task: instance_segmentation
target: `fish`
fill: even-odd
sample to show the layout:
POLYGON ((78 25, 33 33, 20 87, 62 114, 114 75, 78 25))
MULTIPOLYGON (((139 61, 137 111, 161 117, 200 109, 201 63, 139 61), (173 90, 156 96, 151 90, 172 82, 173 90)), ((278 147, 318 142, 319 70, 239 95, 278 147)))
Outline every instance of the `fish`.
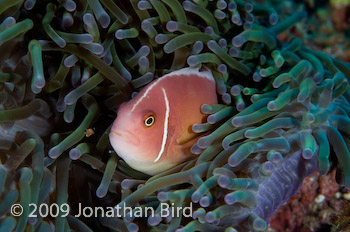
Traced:
POLYGON ((192 158, 196 155, 191 153, 191 148, 197 141, 200 136, 192 131, 192 125, 206 122, 207 116, 200 111, 203 104, 218 104, 215 81, 211 71, 207 68, 203 69, 188 67, 173 71, 153 81, 146 86, 133 98, 129 101, 121 104, 118 110, 116 119, 113 123, 109 136, 110 143, 118 156, 122 158, 131 168, 150 175, 158 174, 192 158))

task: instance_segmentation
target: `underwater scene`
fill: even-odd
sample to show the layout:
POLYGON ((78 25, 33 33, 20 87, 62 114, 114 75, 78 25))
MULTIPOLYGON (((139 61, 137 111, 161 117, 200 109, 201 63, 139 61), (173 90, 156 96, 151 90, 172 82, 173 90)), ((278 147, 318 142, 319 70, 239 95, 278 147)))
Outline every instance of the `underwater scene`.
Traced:
POLYGON ((350 1, 345 0, 58 0, 0 0, 0 232, 63 232, 120 231, 185 232, 200 231, 247 232, 251 231, 292 232, 350 231, 350 1))

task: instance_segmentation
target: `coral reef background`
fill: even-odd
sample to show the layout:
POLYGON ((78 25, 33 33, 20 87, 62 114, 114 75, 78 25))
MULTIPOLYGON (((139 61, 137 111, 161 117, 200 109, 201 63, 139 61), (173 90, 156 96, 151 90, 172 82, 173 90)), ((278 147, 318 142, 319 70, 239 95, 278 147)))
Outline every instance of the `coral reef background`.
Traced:
POLYGON ((349 6, 347 1, 253 1, 234 0, 228 1, 116 0, 5 1, 0 2, 0 231, 245 231, 287 231, 348 230, 349 205, 348 207, 350 180, 350 131, 349 48, 349 6), (108 139, 109 128, 116 115, 116 109, 154 79, 174 70, 187 66, 200 67, 202 64, 211 69, 215 77, 220 105, 202 106, 202 112, 208 115, 208 121, 192 126, 193 131, 204 135, 192 149, 198 157, 161 174, 151 177, 131 169, 111 149, 108 139), (121 218, 95 217, 88 218, 71 216, 78 211, 78 203, 92 207, 108 207, 123 203, 129 206, 152 207, 158 212, 154 217, 137 217, 128 214, 121 218), (193 218, 162 218, 158 215, 160 202, 172 203, 176 206, 195 205, 193 218), (31 203, 38 205, 45 203, 58 206, 57 217, 29 217, 31 203), (11 205, 16 203, 23 205, 23 214, 18 217, 10 214, 11 205), (301 187, 301 191, 276 213, 274 212, 301 187), (66 203, 70 208, 69 216, 61 217, 65 212, 66 203), (315 171, 319 172, 305 179, 302 187, 303 178, 315 171))
MULTIPOLYGON (((335 171, 321 177, 317 172, 304 180, 303 185, 299 193, 289 200, 286 204, 281 207, 271 219, 268 231, 345 231, 350 230, 347 220, 349 213, 348 209, 350 193, 347 189, 336 184, 334 181, 335 171)), ((297 24, 293 29, 279 35, 279 39, 288 41, 291 37, 296 36, 302 39, 304 44, 308 47, 317 50, 323 51, 334 58, 338 58, 346 62, 350 62, 349 49, 350 45, 349 41, 350 29, 349 25, 350 17, 350 2, 344 1, 284 1, 279 8, 288 11, 293 6, 300 10, 307 9, 310 15, 305 22, 297 24)))

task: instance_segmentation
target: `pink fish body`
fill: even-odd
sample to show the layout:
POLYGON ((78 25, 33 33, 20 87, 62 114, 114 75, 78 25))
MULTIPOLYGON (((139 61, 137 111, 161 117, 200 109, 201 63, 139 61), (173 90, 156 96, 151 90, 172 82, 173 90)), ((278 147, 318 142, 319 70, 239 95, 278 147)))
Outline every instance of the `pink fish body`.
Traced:
POLYGON ((196 123, 202 123, 206 122, 206 116, 202 114, 200 109, 202 104, 217 104, 217 99, 215 83, 212 73, 208 70, 204 71, 200 71, 196 68, 184 68, 179 70, 172 72, 152 82, 140 91, 137 96, 120 106, 117 117, 114 122, 109 135, 111 145, 120 157, 130 166, 136 170, 152 175, 156 174, 171 168, 193 157, 190 148, 198 140, 198 135, 192 132, 192 125, 196 123))

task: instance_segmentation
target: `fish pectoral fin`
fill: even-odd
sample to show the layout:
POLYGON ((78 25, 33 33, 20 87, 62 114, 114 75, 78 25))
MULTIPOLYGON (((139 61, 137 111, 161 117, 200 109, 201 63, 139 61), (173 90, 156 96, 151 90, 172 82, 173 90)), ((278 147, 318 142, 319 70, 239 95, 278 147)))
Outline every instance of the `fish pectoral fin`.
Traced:
POLYGON ((176 141, 177 145, 185 145, 196 140, 201 136, 197 134, 191 134, 193 135, 189 135, 185 137, 177 138, 176 141))

